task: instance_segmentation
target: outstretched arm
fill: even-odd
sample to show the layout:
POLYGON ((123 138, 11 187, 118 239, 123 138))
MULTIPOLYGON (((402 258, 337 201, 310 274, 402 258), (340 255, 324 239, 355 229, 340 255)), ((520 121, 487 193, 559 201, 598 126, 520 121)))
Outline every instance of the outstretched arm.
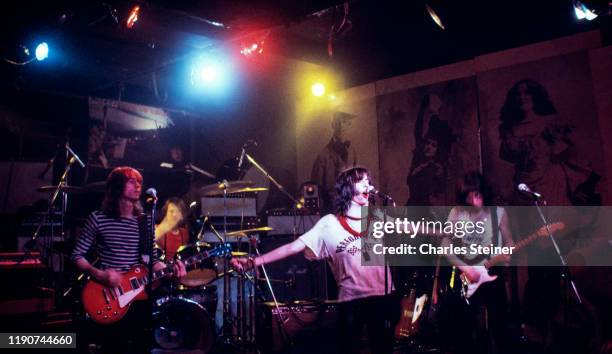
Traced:
POLYGON ((304 251, 306 246, 300 239, 297 239, 292 242, 279 247, 273 250, 255 258, 234 258, 230 261, 234 267, 239 270, 247 269, 251 267, 255 267, 266 264, 275 262, 304 251))

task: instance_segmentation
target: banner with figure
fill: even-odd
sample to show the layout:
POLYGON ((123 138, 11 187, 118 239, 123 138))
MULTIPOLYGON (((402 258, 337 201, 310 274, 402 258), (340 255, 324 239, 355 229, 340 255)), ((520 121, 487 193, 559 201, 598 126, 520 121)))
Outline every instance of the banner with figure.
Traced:
POLYGON ((478 129, 475 80, 473 76, 404 90, 378 96, 377 105, 380 137, 381 175, 381 189, 392 193, 398 204, 407 205, 453 205, 455 201, 455 190, 456 180, 466 171, 479 170, 479 158, 478 129))

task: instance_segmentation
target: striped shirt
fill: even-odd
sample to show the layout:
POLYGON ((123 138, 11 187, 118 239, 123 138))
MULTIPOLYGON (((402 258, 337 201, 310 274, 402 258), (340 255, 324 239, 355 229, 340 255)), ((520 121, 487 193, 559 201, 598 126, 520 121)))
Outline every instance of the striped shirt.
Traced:
MULTIPOLYGON (((76 242, 71 258, 74 261, 85 257, 93 246, 100 260, 97 267, 103 269, 111 268, 123 271, 127 271, 132 266, 141 262, 140 257, 140 236, 137 216, 128 218, 122 217, 117 218, 111 217, 100 211, 95 211, 87 218, 84 226, 76 242)), ((154 262, 159 260, 158 254, 154 253, 154 262)), ((151 217, 147 217, 149 221, 151 217)))

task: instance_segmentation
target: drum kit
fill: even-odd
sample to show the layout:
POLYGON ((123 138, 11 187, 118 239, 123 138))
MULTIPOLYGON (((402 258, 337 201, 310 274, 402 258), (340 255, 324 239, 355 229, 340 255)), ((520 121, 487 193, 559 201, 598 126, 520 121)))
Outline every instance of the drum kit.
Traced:
MULTIPOLYGON (((253 270, 246 272, 237 272, 230 268, 228 258, 219 258, 187 273, 169 296, 157 300, 154 315, 155 324, 154 331, 157 344, 164 349, 198 349, 206 353, 210 351, 213 345, 227 346, 228 350, 256 351, 255 326, 255 299, 262 294, 256 281, 263 280, 271 294, 274 305, 278 311, 279 306, 271 284, 274 280, 269 278, 265 266, 260 267, 264 278, 259 279, 253 270), (218 336, 209 329, 214 327, 212 322, 220 328, 218 336), (217 316, 212 316, 214 308, 217 316)), ((203 198, 214 197, 223 197, 223 232, 219 233, 211 222, 208 226, 220 244, 227 244, 231 238, 235 247, 231 257, 247 257, 260 255, 257 239, 257 234, 271 231, 270 226, 254 227, 233 231, 227 231, 227 200, 231 195, 265 193, 268 188, 255 186, 253 182, 248 180, 240 180, 230 181, 224 180, 217 183, 204 186, 198 190, 198 195, 203 198)), ((197 242, 179 247, 176 258, 181 259, 209 249, 217 242, 204 242, 202 235, 206 223, 204 220, 196 237, 197 242)), ((273 184, 298 207, 299 202, 248 154, 244 152, 244 157, 266 180, 273 184)), ((285 321, 281 320, 280 325, 284 326, 285 321)))
MULTIPOLYGON (((165 349, 198 349, 207 354, 215 343, 226 344, 246 348, 255 346, 255 287, 253 275, 246 272, 237 272, 230 268, 227 258, 218 257, 209 259, 200 264, 198 268, 191 270, 171 287, 168 295, 155 300, 154 323, 154 333, 156 344, 165 349), (218 336, 215 328, 219 328, 218 336)), ((256 254, 255 236, 260 233, 273 230, 266 226, 219 233, 210 223, 211 231, 215 234, 219 243, 226 243, 230 237, 236 250, 231 252, 231 257, 247 257, 256 254), (247 251, 242 251, 244 242, 247 246, 247 251)), ((251 181, 225 181, 221 183, 208 185, 200 188, 200 195, 204 197, 214 197, 263 191, 268 188, 254 187, 251 181)), ((206 223, 203 222, 195 243, 179 246, 174 259, 185 259, 214 248, 215 243, 203 241, 201 235, 206 223)))
MULTIPOLYGON (((204 262, 167 288, 163 296, 159 296, 153 300, 153 332, 155 341, 162 350, 197 350, 204 353, 209 353, 214 345, 225 345, 243 350, 255 350, 255 296, 260 296, 256 281, 265 280, 275 305, 278 306, 271 284, 264 267, 262 267, 264 279, 258 279, 253 270, 245 272, 234 271, 229 264, 229 258, 214 257, 204 262)), ((272 231, 271 227, 249 227, 245 229, 227 231, 227 208, 223 217, 223 230, 220 234, 211 223, 207 224, 219 242, 205 242, 201 236, 206 225, 206 216, 196 237, 196 242, 180 246, 175 255, 175 259, 185 259, 213 248, 219 243, 227 245, 230 238, 236 249, 231 253, 231 257, 249 257, 259 255, 258 244, 258 234, 272 231)), ((224 181, 200 187, 197 193, 200 198, 222 197, 225 205, 227 198, 239 194, 255 195, 257 198, 268 191, 267 187, 255 186, 255 182, 242 180, 224 181)), ((53 205, 56 199, 62 199, 62 214, 66 209, 67 194, 101 193, 105 191, 105 182, 90 183, 84 186, 69 186, 66 179, 69 168, 75 161, 71 160, 58 185, 40 186, 37 191, 51 194, 49 205, 53 205)), ((294 198, 248 154, 244 154, 246 158, 260 173, 258 183, 263 179, 272 183, 298 206, 299 202, 294 198)), ((40 226, 32 237, 32 241, 36 241, 40 226)), ((72 288, 63 294, 68 295, 72 288)))

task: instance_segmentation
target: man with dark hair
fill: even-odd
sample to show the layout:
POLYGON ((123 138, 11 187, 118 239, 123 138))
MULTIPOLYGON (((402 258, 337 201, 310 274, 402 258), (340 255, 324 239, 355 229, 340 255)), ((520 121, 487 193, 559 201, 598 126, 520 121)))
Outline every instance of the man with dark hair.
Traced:
POLYGON ((340 303, 339 312, 339 352, 359 353, 362 328, 366 325, 371 352, 389 352, 392 339, 389 323, 390 319, 388 312, 392 311, 392 303, 386 296, 391 282, 389 270, 385 278, 385 266, 362 266, 361 262, 362 252, 361 237, 367 235, 367 229, 362 229, 362 221, 369 216, 361 214, 362 208, 369 205, 370 173, 363 167, 354 167, 341 172, 336 179, 335 188, 335 213, 324 216, 310 230, 294 241, 255 258, 232 258, 232 265, 239 270, 271 263, 304 251, 307 258, 327 260, 337 283, 340 303))
MULTIPOLYGON (((487 333, 493 339, 494 353, 507 353, 510 348, 507 317, 508 306, 503 275, 489 276, 484 265, 491 255, 469 253, 460 257, 454 254, 445 254, 447 260, 460 271, 467 281, 473 283, 493 277, 493 280, 482 284, 469 300, 470 307, 457 306, 453 309, 454 313, 447 315, 453 319, 445 323, 448 328, 442 329, 442 335, 446 337, 444 343, 448 345, 454 345, 457 353, 486 353, 489 346, 487 333), (460 339, 472 337, 478 340, 465 341, 460 339), (484 327, 481 320, 484 318, 484 327)), ((506 210, 502 207, 493 205, 493 196, 490 186, 483 176, 477 172, 468 172, 462 177, 457 190, 457 206, 450 211, 447 221, 482 223, 483 229, 476 228, 460 237, 455 235, 452 240, 448 236, 441 241, 442 246, 450 246, 453 242, 460 246, 513 246, 514 244, 506 210)), ((506 262, 510 261, 510 256, 506 256, 506 262)))
MULTIPOLYGON (((138 218, 142 213, 142 207, 139 200, 141 195, 142 185, 142 176, 136 169, 129 167, 116 167, 109 175, 106 181, 106 190, 102 210, 90 214, 76 242, 72 257, 78 269, 86 273, 99 283, 111 287, 117 287, 121 280, 121 272, 125 272, 135 265, 141 263, 140 244, 140 232, 138 218), (100 261, 95 267, 85 257, 93 246, 100 261)), ((138 343, 130 350, 143 351, 147 346, 147 340, 142 333, 147 324, 142 320, 148 317, 146 306, 140 306, 136 303, 131 308, 126 317, 118 323, 91 329, 102 344, 105 352, 117 352, 117 350, 129 350, 127 343, 133 340, 138 343)), ((185 266, 179 261, 174 264, 173 269, 175 276, 180 277, 185 275, 185 266)), ((154 254, 153 261, 153 267, 155 271, 162 269, 166 266, 154 254)), ((153 242, 153 234, 150 241, 153 242)))

